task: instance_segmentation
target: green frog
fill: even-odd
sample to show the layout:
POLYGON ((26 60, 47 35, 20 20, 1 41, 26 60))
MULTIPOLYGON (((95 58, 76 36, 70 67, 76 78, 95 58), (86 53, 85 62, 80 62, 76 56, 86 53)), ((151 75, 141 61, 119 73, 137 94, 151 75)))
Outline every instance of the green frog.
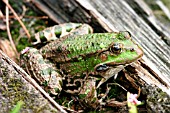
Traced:
POLYGON ((54 26, 37 33, 34 38, 37 41, 32 44, 36 45, 42 42, 46 44, 39 49, 31 48, 25 51, 23 55, 26 62, 26 66, 31 74, 35 77, 40 84, 44 86, 47 91, 53 94, 58 95, 62 89, 68 93, 77 94, 85 103, 93 105, 93 103, 97 102, 97 98, 96 89, 98 88, 111 77, 115 76, 126 66, 142 57, 143 53, 142 49, 132 40, 129 32, 125 31, 120 32, 104 33, 93 33, 92 27, 86 24, 74 23, 64 23, 66 24, 58 25, 54 26), (97 79, 101 81, 97 85, 96 83, 97 79), (95 75, 101 76, 96 79, 95 75))

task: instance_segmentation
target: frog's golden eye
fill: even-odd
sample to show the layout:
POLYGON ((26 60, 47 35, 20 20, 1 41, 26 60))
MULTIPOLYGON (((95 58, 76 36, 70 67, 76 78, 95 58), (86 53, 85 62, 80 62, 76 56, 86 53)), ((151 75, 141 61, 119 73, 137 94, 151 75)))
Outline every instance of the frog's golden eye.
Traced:
POLYGON ((110 48, 110 51, 113 53, 120 53, 122 49, 122 47, 123 45, 118 43, 114 43, 110 48))

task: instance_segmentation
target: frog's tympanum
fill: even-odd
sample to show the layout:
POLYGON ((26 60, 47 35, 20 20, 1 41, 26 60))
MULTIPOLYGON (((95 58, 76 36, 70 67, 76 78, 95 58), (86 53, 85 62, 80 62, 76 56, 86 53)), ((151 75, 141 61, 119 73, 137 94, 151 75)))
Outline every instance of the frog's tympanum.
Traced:
POLYGON ((67 24, 58 25, 46 29, 42 31, 35 34, 35 40, 37 41, 32 44, 36 45, 40 43, 45 40, 47 44, 39 49, 31 48, 24 54, 24 58, 26 62, 27 66, 31 73, 37 80, 40 84, 44 86, 47 91, 55 95, 59 94, 61 90, 65 91, 72 94, 77 94, 82 101, 93 107, 98 101, 96 91, 96 89, 100 87, 101 84, 105 82, 111 77, 116 75, 126 66, 142 57, 143 53, 142 49, 131 39, 129 32, 125 31, 121 32, 103 33, 92 33, 93 31, 89 25, 85 24, 69 23, 65 23, 67 24), (97 85, 95 80, 99 80, 94 75, 100 76, 100 81, 97 85), (64 85, 65 89, 62 89, 64 85))

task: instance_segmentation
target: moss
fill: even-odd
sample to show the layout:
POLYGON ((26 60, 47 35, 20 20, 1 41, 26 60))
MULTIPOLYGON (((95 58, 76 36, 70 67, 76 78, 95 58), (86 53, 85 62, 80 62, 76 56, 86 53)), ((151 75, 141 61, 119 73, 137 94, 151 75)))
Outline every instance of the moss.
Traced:
POLYGON ((41 111, 41 112, 45 110, 54 110, 50 108, 49 105, 48 101, 44 99, 42 95, 37 91, 28 83, 24 80, 18 72, 10 65, 0 59, 0 68, 2 72, 1 76, 0 77, 0 89, 1 93, 0 100, 1 98, 0 107, 2 108, 0 111, 1 112, 8 112, 10 111, 16 106, 17 102, 21 101, 25 102, 24 103, 21 109, 21 112, 32 111, 38 112, 41 111))

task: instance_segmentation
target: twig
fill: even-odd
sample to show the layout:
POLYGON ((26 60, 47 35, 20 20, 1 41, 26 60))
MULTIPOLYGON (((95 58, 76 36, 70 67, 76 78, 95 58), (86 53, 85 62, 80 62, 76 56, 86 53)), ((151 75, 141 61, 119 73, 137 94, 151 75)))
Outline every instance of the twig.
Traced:
POLYGON ((108 83, 108 85, 116 85, 120 87, 127 92, 127 88, 126 90, 124 87, 117 83, 108 83))
POLYGON ((23 15, 24 16, 26 12, 26 8, 25 5, 22 5, 22 9, 23 9, 21 16, 23 19, 23 15))
MULTIPOLYGON (((3 17, 3 14, 1 10, 0 11, 0 18, 3 17)), ((5 19, 5 16, 4 17, 5 19)))
POLYGON ((104 95, 104 97, 103 95, 99 101, 101 104, 104 99, 105 99, 109 92, 111 88, 109 86, 108 88, 108 83, 107 86, 107 90, 104 95))
POLYGON ((71 109, 64 106, 62 106, 62 108, 72 113, 80 113, 81 111, 78 112, 71 109))
POLYGON ((30 40, 31 36, 28 31, 24 24, 23 23, 20 19, 17 14, 11 6, 12 5, 8 4, 7 0, 2 0, 12 12, 19 22, 23 28, 27 35, 30 40))
MULTIPOLYGON (((48 19, 48 16, 31 16, 23 15, 25 16, 20 15, 18 16, 21 20, 22 17, 26 18, 30 18, 43 19, 48 19)), ((16 17, 12 15, 10 16, 8 17, 10 18, 14 18, 16 17)), ((0 15, 0 19, 6 18, 4 17, 6 16, 1 16, 0 15)), ((1 15, 1 12, 0 14, 1 15)))
MULTIPOLYGON (((18 55, 18 53, 14 43, 12 39, 11 33, 10 32, 9 23, 8 19, 9 21, 9 11, 7 5, 6 7, 6 20, 7 32, 11 45, 16 55, 18 55)), ((5 1, 8 3, 8 0, 5 1)))

